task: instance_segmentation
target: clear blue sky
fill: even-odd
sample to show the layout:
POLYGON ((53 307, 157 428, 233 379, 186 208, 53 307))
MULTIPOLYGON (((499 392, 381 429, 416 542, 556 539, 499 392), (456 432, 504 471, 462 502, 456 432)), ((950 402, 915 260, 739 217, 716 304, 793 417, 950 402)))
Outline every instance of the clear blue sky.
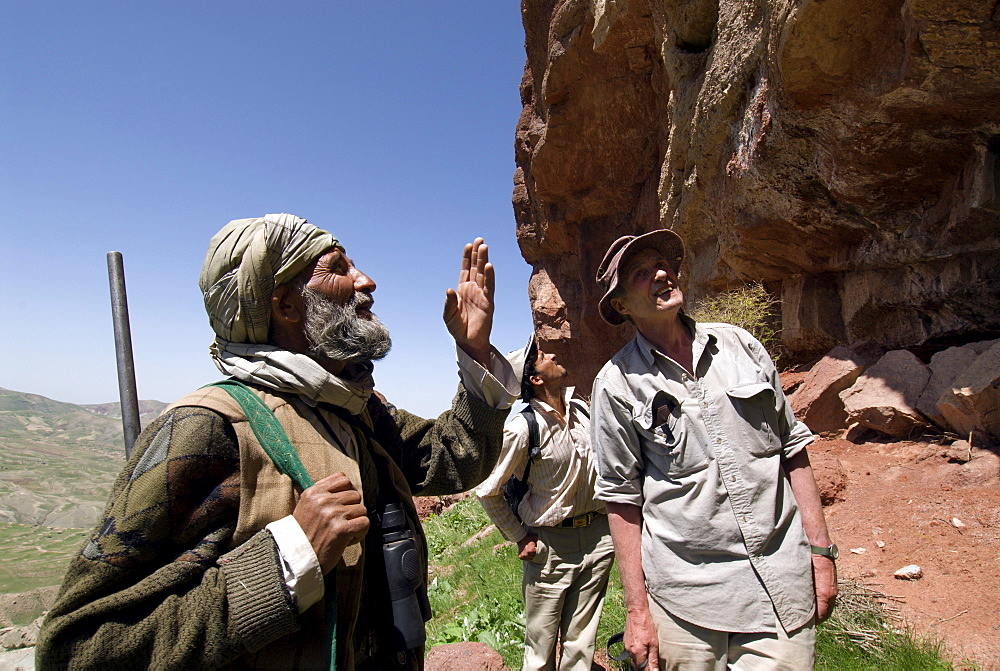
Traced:
POLYGON ((210 235, 231 219, 289 211, 335 233, 359 267, 377 282, 375 311, 393 332, 394 350, 376 369, 376 386, 398 405, 428 416, 446 409, 455 388, 454 346, 440 319, 445 289, 456 282, 462 245, 479 234, 488 240, 498 279, 495 345, 504 352, 523 344, 531 324, 526 287, 530 271, 517 249, 511 203, 514 131, 520 108, 518 89, 525 57, 518 2, 430 1, 426 3, 317 1, 81 2, 2 0, 0 8, 0 268, 0 386, 82 404, 118 400, 105 253, 116 249, 124 254, 140 398, 169 401, 219 376, 206 353, 212 336, 196 284, 210 235))

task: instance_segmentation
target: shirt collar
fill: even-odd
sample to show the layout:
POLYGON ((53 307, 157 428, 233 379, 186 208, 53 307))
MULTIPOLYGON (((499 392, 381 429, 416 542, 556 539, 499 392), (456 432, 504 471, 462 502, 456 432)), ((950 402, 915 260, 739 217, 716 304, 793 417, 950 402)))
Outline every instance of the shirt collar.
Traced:
MULTIPOLYGON (((551 406, 535 397, 534 397, 529 400, 529 405, 537 406, 536 409, 539 409, 548 413, 553 413, 557 412, 551 406)), ((571 401, 576 387, 570 386, 565 388, 563 393, 565 402, 567 407, 567 415, 571 405, 571 401)))

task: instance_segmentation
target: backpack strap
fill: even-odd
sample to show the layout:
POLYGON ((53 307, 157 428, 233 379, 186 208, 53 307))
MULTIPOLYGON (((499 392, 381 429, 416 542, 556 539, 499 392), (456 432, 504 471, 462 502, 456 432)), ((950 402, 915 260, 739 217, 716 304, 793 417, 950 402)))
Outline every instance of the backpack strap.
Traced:
MULTIPOLYGON (((306 470, 298 454, 274 413, 249 387, 239 380, 231 378, 204 386, 216 386, 224 390, 240 405, 254 434, 267 454, 281 472, 289 477, 303 490, 313 485, 313 480, 306 470)), ((337 667, 337 614, 336 577, 335 570, 328 577, 325 591, 327 631, 327 648, 330 652, 329 670, 335 671, 337 667)))
MULTIPOLYGON (((521 480, 526 483, 529 475, 532 462, 539 457, 541 452, 540 435, 537 419, 534 410, 529 403, 521 412, 527 422, 529 430, 529 460, 521 480)), ((582 401, 574 398, 569 401, 580 412, 589 419, 590 415, 587 405, 582 401)))
POLYGON ((587 405, 583 400, 575 398, 571 398, 570 402, 576 409, 586 417, 590 420, 590 414, 589 409, 587 405))
POLYGON ((529 459, 522 478, 522 482, 527 483, 528 478, 533 460, 539 457, 541 451, 539 430, 536 415, 529 403, 521 412, 527 423, 529 430, 529 459))

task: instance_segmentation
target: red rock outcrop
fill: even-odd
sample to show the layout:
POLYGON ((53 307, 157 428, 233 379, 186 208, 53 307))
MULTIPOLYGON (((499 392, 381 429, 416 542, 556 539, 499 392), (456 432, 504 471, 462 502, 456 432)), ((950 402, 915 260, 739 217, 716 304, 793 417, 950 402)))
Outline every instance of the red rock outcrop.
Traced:
POLYGON ((814 432, 838 432, 846 428, 848 415, 839 394, 855 383, 863 371, 883 355, 884 351, 868 341, 860 341, 848 347, 839 346, 830 351, 809 370, 800 386, 788 398, 794 413, 801 420, 814 432))
POLYGON ((955 376, 952 382, 939 398, 937 408, 954 431, 963 437, 976 432, 983 432, 1000 440, 1000 342, 981 354, 969 368, 955 376))
POLYGON ((599 318, 594 273, 605 249, 617 236, 669 226, 683 235, 689 251, 682 277, 689 300, 757 279, 782 300, 783 340, 792 354, 800 358, 820 355, 836 345, 869 338, 890 349, 980 340, 1000 334, 1000 27, 1000 7, 989 0, 522 0, 527 60, 521 91, 523 110, 517 129, 514 207, 522 255, 535 269, 528 288, 540 334, 585 388, 602 363, 630 336, 628 327, 610 328, 599 318))

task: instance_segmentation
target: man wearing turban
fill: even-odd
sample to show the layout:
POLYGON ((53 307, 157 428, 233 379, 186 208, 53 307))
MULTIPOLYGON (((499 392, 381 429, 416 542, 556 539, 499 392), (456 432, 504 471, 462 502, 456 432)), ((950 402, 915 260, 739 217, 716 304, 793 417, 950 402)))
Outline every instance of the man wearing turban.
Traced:
POLYGON ((219 370, 243 384, 275 417, 312 485, 301 486, 269 448, 275 437, 222 386, 207 386, 175 402, 139 436, 128 464, 114 486, 105 515, 70 568, 40 635, 35 659, 38 668, 288 668, 413 669, 422 667, 427 548, 411 496, 454 493, 471 489, 489 474, 499 455, 503 422, 518 390, 510 364, 491 346, 494 276, 482 238, 466 246, 457 288, 447 290, 444 319, 456 342, 461 383, 450 410, 427 421, 392 406, 374 391, 372 362, 385 356, 391 345, 388 332, 371 311, 375 283, 356 267, 339 241, 329 233, 289 214, 231 221, 211 239, 199 282, 215 338, 210 351, 219 370), (399 573, 410 583, 408 590, 398 590, 399 573))

